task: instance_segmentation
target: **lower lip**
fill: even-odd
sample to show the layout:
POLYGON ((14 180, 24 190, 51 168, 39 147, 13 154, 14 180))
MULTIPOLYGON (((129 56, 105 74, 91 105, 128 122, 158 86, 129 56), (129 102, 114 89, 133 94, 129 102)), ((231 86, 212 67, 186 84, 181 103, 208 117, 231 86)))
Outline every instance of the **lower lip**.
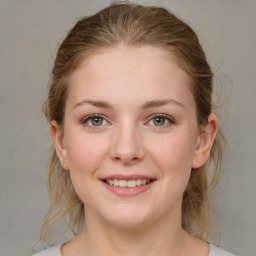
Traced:
POLYGON ((153 185, 155 181, 153 181, 145 185, 140 186, 131 188, 125 187, 119 187, 107 184, 106 182, 102 181, 103 185, 110 191, 116 194, 116 195, 123 196, 135 196, 140 194, 150 189, 153 185))

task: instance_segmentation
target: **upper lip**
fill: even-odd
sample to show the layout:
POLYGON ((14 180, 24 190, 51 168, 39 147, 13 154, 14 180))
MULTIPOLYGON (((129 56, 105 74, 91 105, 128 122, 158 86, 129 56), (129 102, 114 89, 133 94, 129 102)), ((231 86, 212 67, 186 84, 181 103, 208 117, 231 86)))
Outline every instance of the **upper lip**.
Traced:
POLYGON ((125 180, 142 179, 151 180, 155 180, 155 178, 150 176, 135 174, 128 175, 118 174, 115 174, 111 175, 105 176, 99 179, 104 180, 115 180, 113 179, 121 180, 125 180))

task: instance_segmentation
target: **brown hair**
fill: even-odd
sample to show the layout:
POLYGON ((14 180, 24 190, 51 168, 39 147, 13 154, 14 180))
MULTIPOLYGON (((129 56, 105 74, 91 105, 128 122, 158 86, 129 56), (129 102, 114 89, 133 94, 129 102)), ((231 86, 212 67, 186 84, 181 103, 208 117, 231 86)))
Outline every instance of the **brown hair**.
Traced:
MULTIPOLYGON (((68 93, 69 77, 78 66, 84 58, 103 48, 114 47, 120 43, 132 47, 139 47, 145 45, 150 45, 167 50, 175 56, 179 64, 186 72, 193 82, 192 90, 196 104, 197 117, 199 125, 205 125, 208 121, 208 117, 212 110, 212 81, 213 75, 210 67, 207 62, 205 54, 194 31, 186 24, 170 12, 162 8, 154 7, 148 7, 132 4, 120 4, 116 3, 106 8, 92 16, 81 19, 68 34, 60 46, 54 63, 48 97, 43 108, 48 121, 55 120, 61 125, 63 123, 65 104, 68 93)), ((209 232, 210 222, 210 209, 208 197, 209 187, 207 179, 209 166, 212 161, 216 165, 210 187, 214 186, 218 181, 222 157, 221 138, 219 132, 214 142, 208 162, 200 168, 192 170, 191 176, 183 197, 182 212, 182 225, 185 230, 202 239, 206 239, 209 232)), ((69 172, 64 170, 61 166, 54 149, 49 163, 47 177, 47 182, 50 201, 50 207, 44 219, 41 229, 40 238, 46 241, 50 227, 61 217, 68 216, 68 224, 65 230, 79 231, 84 221, 84 207, 77 195, 72 185, 69 172)))

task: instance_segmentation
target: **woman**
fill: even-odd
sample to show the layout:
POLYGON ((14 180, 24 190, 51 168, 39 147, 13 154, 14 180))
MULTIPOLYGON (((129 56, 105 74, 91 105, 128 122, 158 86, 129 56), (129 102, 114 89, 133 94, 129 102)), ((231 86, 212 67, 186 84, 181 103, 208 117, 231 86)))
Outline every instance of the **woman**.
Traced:
POLYGON ((161 8, 127 4, 115 4, 90 17, 81 19, 69 33, 59 48, 54 65, 48 98, 45 104, 45 114, 50 123, 51 131, 55 146, 48 168, 48 188, 51 202, 49 210, 42 225, 41 238, 46 241, 50 226, 61 217, 67 215, 69 219, 67 228, 80 233, 74 239, 35 255, 173 255, 178 256, 193 255, 198 256, 233 255, 225 251, 207 243, 210 227, 208 194, 209 186, 214 186, 218 179, 221 160, 221 137, 218 131, 218 118, 212 111, 212 73, 196 35, 190 27, 166 10, 161 8), (212 161, 216 168, 211 185, 207 184, 207 170, 212 161), (83 222, 87 225, 83 231, 83 222))

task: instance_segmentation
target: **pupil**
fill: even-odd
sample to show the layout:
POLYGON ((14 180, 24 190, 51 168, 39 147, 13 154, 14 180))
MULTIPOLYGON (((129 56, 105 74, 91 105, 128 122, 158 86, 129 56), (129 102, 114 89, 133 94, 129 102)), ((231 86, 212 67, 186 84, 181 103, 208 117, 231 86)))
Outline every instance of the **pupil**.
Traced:
POLYGON ((153 120, 155 121, 153 121, 156 126, 161 126, 165 124, 165 119, 161 117, 158 117, 153 120))
POLYGON ((94 126, 98 126, 102 125, 103 121, 103 119, 99 117, 95 118, 92 119, 92 123, 94 126))

